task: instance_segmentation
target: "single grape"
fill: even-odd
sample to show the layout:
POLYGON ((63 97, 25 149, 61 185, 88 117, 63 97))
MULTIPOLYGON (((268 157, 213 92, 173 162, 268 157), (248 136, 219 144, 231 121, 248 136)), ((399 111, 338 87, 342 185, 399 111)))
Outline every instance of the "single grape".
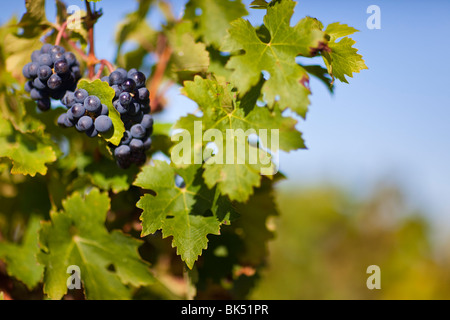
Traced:
POLYGON ((111 88, 114 89, 115 93, 115 97, 114 97, 115 99, 119 98, 119 96, 122 92, 121 88, 117 85, 112 85, 111 88))
POLYGON ((91 117, 87 116, 82 116, 78 121, 75 127, 79 132, 85 131, 93 127, 93 121, 91 117))
POLYGON ((65 127, 65 123, 66 121, 67 115, 66 113, 62 113, 58 118, 57 123, 59 126, 64 127, 65 127))
POLYGON ((131 133, 127 130, 125 131, 120 143, 122 145, 127 145, 131 142, 132 138, 131 133))
POLYGON ((25 91, 29 93, 30 93, 33 88, 34 88, 32 83, 34 82, 30 80, 26 82, 24 86, 25 91))
POLYGON ((126 79, 128 77, 127 74, 127 70, 126 70, 123 68, 116 68, 118 69, 114 70, 118 72, 122 75, 123 79, 126 79))
POLYGON ((65 127, 70 128, 68 127, 73 127, 75 123, 74 124, 74 120, 70 120, 66 112, 66 115, 64 119, 64 123, 65 127))
POLYGON ((107 115, 105 116, 109 115, 109 111, 108 107, 104 104, 102 104, 101 115, 107 115))
POLYGON ((33 62, 38 62, 38 59, 41 54, 41 51, 39 50, 34 50, 31 56, 32 63, 33 62))
POLYGON ((150 129, 153 125, 153 117, 149 114, 145 114, 142 119, 140 123, 145 129, 150 129))
POLYGON ((69 65, 65 59, 61 59, 57 61, 56 61, 54 65, 54 71, 59 75, 65 75, 69 73, 69 65))
POLYGON ((145 128, 140 124, 136 124, 131 127, 130 132, 133 138, 141 139, 145 137, 146 132, 145 128))
POLYGON ((65 52, 64 55, 64 57, 70 67, 74 65, 76 65, 77 61, 75 54, 74 54, 71 52, 65 52))
POLYGON ((85 115, 85 111, 86 111, 84 106, 83 105, 79 103, 75 103, 68 111, 67 113, 72 115, 74 119, 76 119, 80 118, 85 115))
POLYGON ((131 150, 131 151, 135 152, 140 151, 144 149, 144 144, 142 140, 138 139, 132 139, 130 143, 129 142, 129 146, 131 150))
POLYGON ((50 54, 41 54, 38 59, 37 63, 42 66, 43 65, 50 66, 48 67, 53 67, 53 62, 52 58, 50 54))
POLYGON ((112 121, 108 116, 104 115, 100 115, 100 116, 96 118, 94 123, 95 127, 95 128, 98 132, 103 133, 108 131, 112 129, 113 126, 112 121))
POLYGON ((119 100, 115 100, 113 104, 116 110, 121 114, 126 114, 128 111, 128 109, 121 105, 119 100))
POLYGON ((29 71, 29 65, 32 63, 28 63, 23 67, 22 72, 23 76, 28 79, 32 78, 31 77, 29 71))
POLYGON ((141 87, 145 86, 146 78, 144 74, 142 72, 138 71, 130 75, 132 76, 128 78, 131 78, 135 83, 137 88, 143 88, 141 87))
POLYGON ((28 64, 28 70, 29 78, 33 78, 37 77, 37 73, 40 65, 38 63, 34 62, 28 64))
POLYGON ((123 91, 132 92, 136 89, 136 84, 134 80, 130 78, 128 78, 124 80, 121 86, 121 87, 123 91))
POLYGON ((60 76, 56 75, 58 74, 54 74, 48 79, 47 84, 47 85, 50 89, 54 90, 58 89, 62 86, 63 82, 63 81, 60 76))
POLYGON ((144 141, 143 146, 144 144, 144 149, 147 150, 151 148, 152 143, 152 139, 149 137, 144 141))
POLYGON ((35 78, 33 82, 33 87, 37 89, 42 90, 46 88, 47 87, 44 81, 43 83, 39 78, 35 78))
POLYGON ((37 104, 38 108, 42 111, 47 111, 49 110, 51 106, 50 99, 47 97, 39 100, 37 100, 37 104))
POLYGON ((131 153, 130 147, 126 145, 121 145, 114 150, 114 154, 116 158, 121 159, 126 159, 131 153))
POLYGON ((116 70, 109 75, 110 85, 118 85, 122 84, 122 83, 125 79, 125 78, 122 73, 116 70))
POLYGON ((102 108, 100 99, 96 96, 90 95, 84 101, 84 105, 85 109, 89 112, 98 113, 96 112, 100 113, 101 109, 102 108))
POLYGON ((126 107, 129 106, 132 100, 132 97, 130 93, 128 92, 122 92, 119 96, 119 101, 121 105, 126 107))
POLYGON ((79 89, 74 92, 75 101, 78 103, 84 103, 84 101, 88 96, 88 92, 84 89, 79 89))
POLYGON ((38 73, 37 73, 39 80, 43 81, 47 81, 48 79, 52 74, 53 73, 51 68, 49 66, 45 65, 41 65, 38 70, 38 73))
POLYGON ((64 53, 62 52, 55 52, 57 53, 52 53, 51 56, 52 62, 55 63, 59 60, 63 59, 64 57, 64 53))
POLYGON ((109 76, 105 76, 101 78, 101 81, 106 82, 109 84, 109 76))
POLYGON ((57 53, 65 53, 65 49, 63 47, 57 45, 53 46, 50 50, 51 55, 52 54, 57 53))
POLYGON ((41 50, 40 48, 41 53, 49 53, 53 47, 54 46, 48 43, 45 43, 41 48, 41 50))
POLYGON ((138 72, 138 70, 134 68, 133 68, 129 70, 127 76, 127 78, 131 78, 131 75, 135 73, 136 72, 138 72))
POLYGON ((30 96, 33 100, 37 100, 44 99, 46 97, 46 93, 45 95, 44 91, 33 88, 30 92, 30 96))
POLYGON ((62 100, 62 103, 68 108, 72 107, 76 102, 75 99, 74 92, 70 91, 67 91, 64 96, 62 100))
POLYGON ((138 97, 140 101, 146 101, 150 98, 149 97, 150 94, 148 89, 144 87, 138 89, 138 97))

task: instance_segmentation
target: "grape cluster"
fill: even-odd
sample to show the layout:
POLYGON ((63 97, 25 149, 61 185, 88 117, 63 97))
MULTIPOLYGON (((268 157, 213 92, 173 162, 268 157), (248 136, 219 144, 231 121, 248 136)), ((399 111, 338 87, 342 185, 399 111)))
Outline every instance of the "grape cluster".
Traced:
POLYGON ((49 110, 51 105, 50 98, 58 100, 62 99, 68 90, 74 91, 81 76, 80 67, 75 55, 71 52, 67 52, 63 47, 56 45, 52 45, 47 43, 42 46, 40 50, 33 51, 31 58, 31 62, 25 65, 22 70, 23 74, 28 80, 25 86, 25 90, 30 93, 31 98, 37 101, 37 106, 41 111, 45 111, 49 110))
POLYGON ((102 78, 102 81, 108 82, 115 92, 115 96, 113 100, 113 105, 120 114, 126 130, 118 147, 110 146, 113 152, 118 166, 121 168, 126 169, 133 163, 139 166, 145 163, 146 159, 145 151, 151 147, 152 141, 150 137, 153 130, 153 119, 150 113, 150 105, 149 90, 145 87, 146 79, 144 74, 136 69, 132 69, 128 71, 122 68, 118 68, 108 76, 102 78))
POLYGON ((109 111, 107 106, 101 103, 100 99, 97 96, 91 95, 84 89, 79 89, 74 92, 68 90, 62 100, 62 102, 66 107, 68 109, 66 113, 61 114, 58 119, 58 124, 63 127, 67 128, 71 127, 75 127, 77 131, 86 133, 86 135, 92 138, 96 137, 100 133, 105 133, 113 129, 113 124, 111 119, 109 116, 109 111))

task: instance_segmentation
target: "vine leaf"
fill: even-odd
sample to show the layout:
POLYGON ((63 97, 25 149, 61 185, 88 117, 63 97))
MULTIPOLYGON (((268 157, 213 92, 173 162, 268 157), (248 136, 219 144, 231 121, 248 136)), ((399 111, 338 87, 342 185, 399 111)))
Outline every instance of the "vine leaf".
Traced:
POLYGON ((196 43, 192 34, 193 32, 192 22, 187 21, 176 24, 171 30, 166 31, 169 43, 173 51, 172 58, 172 70, 177 73, 202 73, 206 72, 209 66, 210 59, 209 58, 209 53, 206 49, 206 45, 200 42, 196 43))
POLYGON ((37 259, 37 255, 39 251, 38 242, 38 231, 40 228, 40 220, 37 216, 32 216, 29 221, 21 244, 11 243, 1 243, 0 248, 0 259, 6 263, 8 274, 23 282, 29 290, 35 288, 42 279, 44 269, 43 266, 38 263, 37 259))
POLYGON ((98 189, 94 189, 84 197, 77 192, 73 194, 63 202, 64 211, 58 212, 51 212, 51 221, 43 223, 39 237, 40 244, 42 249, 38 256, 39 261, 45 266, 44 279, 44 292, 52 299, 61 299, 67 290, 66 282, 68 277, 67 268, 72 265, 78 266, 81 271, 80 278, 84 286, 86 297, 93 300, 106 299, 131 299, 131 292, 127 285, 131 285, 137 287, 153 283, 153 277, 149 270, 148 264, 141 260, 138 253, 138 248, 142 242, 128 236, 117 230, 110 232, 104 226, 106 215, 110 207, 110 201, 107 193, 100 193, 98 189))
POLYGON ((195 125, 197 121, 202 123, 201 131, 202 137, 206 137, 210 131, 214 133, 213 141, 218 149, 212 158, 205 157, 204 171, 203 175, 205 182, 210 189, 216 186, 221 193, 228 196, 231 200, 246 201, 253 192, 253 187, 260 187, 261 173, 273 172, 275 168, 270 155, 266 149, 269 149, 272 154, 280 150, 289 151, 305 147, 302 135, 296 128, 297 121, 292 118, 283 116, 277 107, 272 112, 268 108, 255 106, 257 101, 263 81, 261 81, 245 95, 241 98, 238 97, 229 83, 220 83, 215 80, 203 79, 197 75, 193 81, 184 82, 183 93, 197 103, 203 115, 199 117, 191 115, 182 118, 175 124, 174 128, 187 130, 194 139, 191 145, 193 149, 194 158, 199 152, 203 152, 202 148, 208 139, 202 139, 199 146, 195 125), (254 133, 259 139, 258 146, 250 145, 247 138, 254 133), (235 153, 230 150, 230 143, 234 144, 235 153))
POLYGON ((214 0, 190 0, 186 5, 184 18, 193 21, 196 26, 197 24, 197 36, 203 36, 203 42, 209 45, 220 46, 221 42, 226 34, 226 30, 230 27, 230 22, 248 14, 247 10, 240 0, 233 0, 235 1, 225 0, 218 1, 214 0))
POLYGON ((191 270, 198 257, 207 246, 209 234, 220 235, 220 225, 227 222, 236 214, 230 202, 223 198, 216 190, 207 188, 201 177, 202 170, 200 165, 192 165, 183 169, 172 167, 164 161, 155 160, 153 165, 145 166, 133 184, 144 189, 151 190, 157 195, 145 194, 136 205, 143 210, 141 217, 142 225, 142 237, 162 229, 163 238, 173 236, 172 246, 177 248, 177 253, 191 270), (176 185, 175 180, 177 174, 183 179, 182 185, 176 185))
POLYGON ((357 49, 352 46, 357 42, 346 36, 350 35, 358 31, 358 30, 345 24, 337 23, 329 24, 325 31, 330 38, 328 46, 332 52, 323 52, 323 58, 328 70, 329 74, 347 84, 348 82, 345 76, 353 77, 353 73, 358 73, 364 69, 368 69, 361 55, 357 54, 357 49), (340 38, 342 38, 339 42, 335 42, 340 38))
POLYGON ((10 159, 13 164, 11 171, 14 174, 20 174, 34 176, 38 173, 42 175, 46 175, 47 169, 46 164, 54 162, 57 158, 51 142, 48 138, 39 135, 25 134, 15 130, 10 122, 0 117, 0 158, 5 157, 10 159))
POLYGON ((111 143, 116 146, 119 145, 125 131, 124 125, 119 113, 114 107, 112 103, 115 94, 114 89, 111 88, 108 83, 98 79, 91 82, 89 82, 86 80, 81 80, 78 84, 78 89, 85 89, 89 95, 95 95, 100 99, 101 103, 106 105, 109 110, 109 117, 111 118, 113 125, 113 131, 108 133, 100 134, 106 141, 111 143))
POLYGON ((327 40, 322 30, 322 25, 318 20, 308 17, 301 20, 293 27, 290 26, 290 21, 294 12, 295 2, 291 0, 284 0, 269 7, 265 16, 263 28, 255 29, 248 21, 241 18, 232 22, 227 36, 220 50, 234 53, 225 67, 233 70, 231 80, 243 95, 259 82, 262 74, 266 71, 270 77, 264 84, 262 90, 266 102, 272 107, 276 102, 282 111, 288 107, 304 118, 309 104, 309 90, 304 83, 309 79, 307 71, 295 62, 295 58, 300 55, 308 57, 313 56, 326 47, 327 40))

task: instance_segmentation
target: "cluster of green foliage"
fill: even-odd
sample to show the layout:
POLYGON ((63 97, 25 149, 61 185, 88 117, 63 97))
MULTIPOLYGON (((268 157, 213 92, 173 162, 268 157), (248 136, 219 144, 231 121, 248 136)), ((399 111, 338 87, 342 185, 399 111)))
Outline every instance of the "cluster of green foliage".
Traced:
MULTIPOLYGON (((183 298, 197 296, 214 298, 212 287, 220 287, 227 297, 244 298, 258 278, 268 256, 267 243, 274 235, 265 222, 278 213, 273 196, 274 184, 284 177, 279 173, 273 176, 261 176, 259 164, 223 164, 207 163, 178 166, 162 161, 150 161, 141 168, 118 169, 107 147, 107 142, 118 144, 124 128, 116 125, 112 138, 90 139, 72 130, 62 130, 55 123, 64 108, 56 106, 46 113, 38 112, 34 103, 24 91, 21 71, 33 51, 39 49, 44 41, 54 43, 61 26, 68 18, 64 2, 56 0, 57 14, 55 22, 46 20, 45 0, 25 0, 27 13, 18 21, 14 18, 0 28, 1 43, 0 48, 0 255, 11 297, 60 299, 64 297, 96 299, 183 298), (66 289, 67 269, 72 264, 81 268, 82 292, 66 289), (185 181, 181 186, 174 183, 177 175, 185 181)), ((324 27, 319 20, 309 17, 291 22, 296 3, 292 0, 254 1, 250 10, 265 10, 264 22, 256 28, 243 18, 250 13, 240 1, 189 0, 182 18, 176 19, 165 1, 140 0, 138 7, 117 26, 117 67, 147 69, 150 74, 148 86, 153 94, 165 83, 180 85, 186 96, 198 104, 200 112, 183 117, 173 124, 155 123, 152 148, 148 154, 162 153, 170 157, 172 146, 171 131, 180 128, 194 132, 194 121, 203 121, 202 133, 211 128, 219 129, 226 138, 226 129, 279 129, 279 149, 288 152, 306 147, 294 116, 306 117, 310 96, 309 79, 315 76, 332 88, 335 78, 343 82, 367 66, 354 47, 355 41, 348 37, 358 30, 341 23, 334 23, 324 27), (154 30, 145 19, 150 10, 160 10, 167 20, 160 30, 154 30), (148 55, 157 56, 156 62, 150 66, 144 64, 148 55), (300 64, 297 57, 311 58, 312 64, 307 66, 300 64), (135 43, 135 49, 124 52, 125 43, 135 43), (321 67, 314 59, 323 59, 325 67, 321 67)), ((85 70, 93 66, 79 53, 89 48, 89 30, 95 22, 90 19, 91 4, 86 0, 87 10, 82 15, 82 29, 66 30, 61 45, 69 49, 76 45, 80 50, 75 51, 85 70)), ((111 90, 86 78, 80 84, 94 94, 108 96, 111 90)), ((279 151, 276 147, 256 145, 269 156, 279 151)), ((192 145, 192 154, 205 151, 207 144, 192 145)), ((164 100, 157 96, 156 111, 164 110, 164 100)), ((247 141, 236 141, 247 149, 256 147, 247 141)))

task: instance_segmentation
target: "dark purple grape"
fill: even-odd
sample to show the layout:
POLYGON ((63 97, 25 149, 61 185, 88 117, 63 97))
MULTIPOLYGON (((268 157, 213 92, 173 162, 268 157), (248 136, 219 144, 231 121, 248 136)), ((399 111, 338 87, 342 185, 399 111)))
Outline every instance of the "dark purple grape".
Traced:
POLYGON ((117 159, 124 159, 128 157, 131 154, 131 150, 129 146, 125 145, 121 145, 114 150, 114 154, 117 159))
POLYGON ((152 140, 149 136, 144 142, 143 144, 144 146, 144 150, 147 150, 151 148, 152 140))
POLYGON ((64 53, 62 52, 58 52, 56 53, 52 53, 51 56, 52 62, 55 63, 59 60, 64 59, 64 53))
POLYGON ((33 82, 33 87, 37 89, 42 90, 46 88, 47 87, 44 81, 43 83, 39 78, 35 78, 33 82))
POLYGON ((87 116, 82 116, 78 121, 76 125, 75 126, 78 131, 82 132, 87 130, 93 127, 93 121, 91 117, 87 116))
POLYGON ((61 59, 57 61, 56 61, 54 65, 54 71, 59 75, 65 75, 69 73, 69 65, 65 59, 61 59))
POLYGON ((26 82, 24 88, 26 92, 30 93, 33 88, 34 88, 32 83, 34 82, 30 80, 26 82))
POLYGON ((149 94, 150 96, 149 90, 145 87, 143 87, 138 89, 138 99, 141 101, 145 101, 149 100, 149 94))
POLYGON ((57 53, 65 53, 65 49, 63 47, 57 45, 53 46, 50 50, 51 55, 52 54, 57 53))
POLYGON ((100 113, 102 107, 100 99, 96 96, 90 95, 84 101, 84 105, 85 109, 89 112, 96 113, 100 113))
POLYGON ((42 111, 47 111, 49 110, 51 106, 50 99, 47 97, 39 100, 37 100, 37 104, 38 108, 42 111))
POLYGON ((41 90, 39 90, 35 88, 33 88, 30 92, 30 97, 34 100, 40 100, 45 98, 46 96, 45 92, 41 90))
POLYGON ((74 54, 71 52, 65 52, 64 55, 64 57, 70 67, 74 65, 76 65, 77 61, 75 54, 74 54))
POLYGON ((37 62, 38 62, 40 66, 45 65, 51 67, 53 67, 53 62, 52 58, 50 54, 41 54, 39 57, 37 62))
POLYGON ((125 107, 129 106, 132 100, 132 97, 130 93, 128 92, 122 92, 119 96, 119 101, 121 105, 125 107))
POLYGON ((76 102, 75 103, 75 99, 74 92, 70 91, 67 91, 64 96, 62 100, 62 103, 68 108, 72 107, 76 102))
POLYGON ((88 92, 84 89, 79 89, 74 92, 75 101, 78 103, 84 103, 84 101, 88 96, 88 92))
POLYGON ((120 104, 119 100, 115 100, 113 104, 116 110, 121 114, 126 114, 128 111, 129 110, 120 104))
POLYGON ((138 139, 132 139, 130 143, 129 142, 129 146, 132 152, 135 152, 140 151, 144 149, 144 144, 142 140, 138 139))
POLYGON ((145 137, 146 132, 145 128, 140 124, 136 124, 131 127, 130 132, 133 138, 141 139, 145 137))
POLYGON ((63 81, 60 76, 57 75, 57 74, 53 74, 51 75, 47 82, 47 86, 51 89, 54 90, 58 89, 62 86, 63 82, 63 81))
POLYGON ((128 78, 130 78, 135 81, 136 87, 137 88, 143 88, 141 87, 145 86, 146 78, 144 74, 142 72, 138 71, 134 73, 128 78))
POLYGON ((62 127, 66 127, 65 124, 67 118, 67 114, 65 113, 63 113, 58 117, 57 124, 62 127))
POLYGON ((41 65, 38 70, 38 73, 37 73, 39 80, 43 81, 47 81, 48 79, 52 74, 53 73, 51 68, 49 66, 45 65, 41 65))
POLYGON ((98 132, 103 133, 108 131, 112 129, 113 126, 112 121, 108 116, 104 115, 100 115, 100 116, 96 118, 94 123, 95 127, 95 128, 98 132))
POLYGON ((123 91, 132 92, 136 89, 136 84, 134 80, 130 78, 128 78, 122 83, 121 87, 123 91))
POLYGON ((45 43, 41 48, 41 50, 40 48, 41 53, 50 53, 51 49, 52 50, 53 47, 54 46, 48 43, 45 43))
POLYGON ((37 73, 40 65, 38 63, 34 62, 28 64, 28 70, 29 78, 33 78, 37 77, 37 73))
POLYGON ((101 115, 109 115, 109 111, 108 107, 104 104, 102 104, 101 115))
POLYGON ((70 115, 71 114, 74 119, 78 119, 85 115, 85 108, 82 104, 78 103, 75 103, 68 111, 67 113, 70 115))
POLYGON ((41 54, 41 51, 39 50, 34 50, 32 54, 31 53, 31 58, 32 62, 38 62, 38 59, 41 54))
POLYGON ((119 144, 123 145, 127 145, 131 142, 132 138, 131 134, 127 129, 124 133, 123 138, 122 136, 121 143, 119 144))
POLYGON ((116 70, 109 75, 109 83, 111 86, 114 85, 121 85, 125 79, 125 78, 122 73, 116 70))
POLYGON ((145 129, 150 129, 153 125, 153 117, 149 114, 145 114, 142 119, 140 123, 145 129))

